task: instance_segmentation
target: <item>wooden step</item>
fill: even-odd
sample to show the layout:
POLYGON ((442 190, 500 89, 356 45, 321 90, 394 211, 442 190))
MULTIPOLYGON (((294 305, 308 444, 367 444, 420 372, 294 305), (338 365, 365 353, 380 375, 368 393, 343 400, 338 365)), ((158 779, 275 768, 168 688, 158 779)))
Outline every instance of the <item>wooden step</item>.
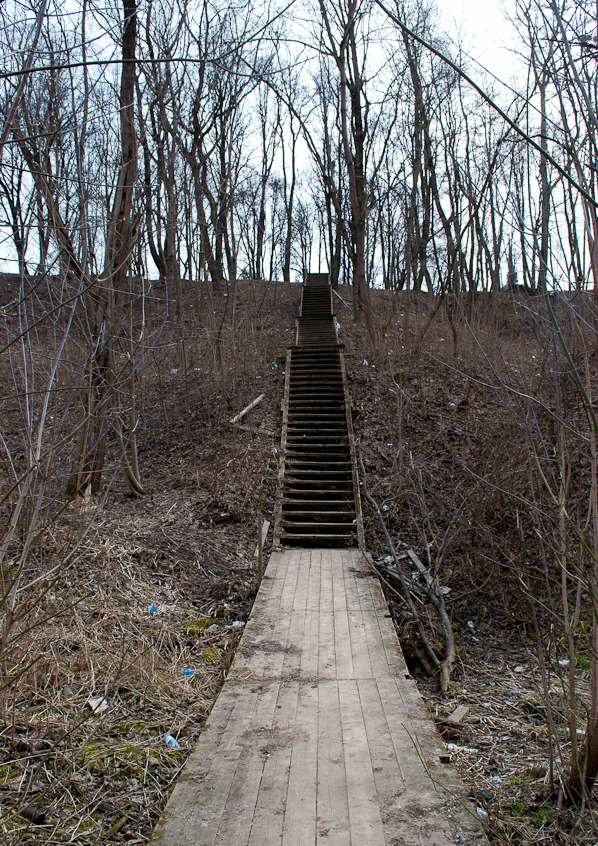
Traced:
POLYGON ((296 488, 291 483, 285 488, 283 502, 287 503, 296 502, 300 502, 301 504, 319 502, 334 503, 337 505, 341 502, 346 502, 352 505, 354 501, 352 490, 334 490, 323 488, 314 490, 310 489, 296 488))
POLYGON ((332 467, 343 468, 351 467, 351 461, 346 459, 332 460, 325 458, 321 460, 307 460, 303 458, 292 457, 286 456, 286 462, 294 467, 307 467, 325 468, 332 467))
POLYGON ((343 348, 336 336, 336 324, 331 305, 332 292, 329 285, 324 285, 320 289, 303 287, 300 315, 297 322, 297 343, 290 351, 287 376, 288 403, 284 452, 283 494, 280 537, 281 543, 313 545, 354 545, 356 532, 356 514, 344 378, 341 356, 343 348))
POLYGON ((303 541, 318 544, 327 540, 330 541, 338 542, 340 538, 344 537, 348 540, 352 539, 354 535, 353 532, 342 535, 327 533, 317 534, 319 533, 290 533, 283 531, 280 534, 280 540, 288 540, 303 541))
POLYGON ((342 513, 347 513, 344 508, 352 507, 353 503, 353 497, 349 496, 345 499, 310 499, 306 497, 283 498, 282 505, 283 509, 292 508, 296 506, 300 509, 304 509, 308 508, 317 511, 319 507, 331 509, 332 512, 343 508, 342 513))
POLYGON ((320 528, 325 529, 327 534, 350 534, 353 529, 354 523, 314 523, 313 521, 301 522, 293 522, 283 519, 283 531, 295 533, 307 529, 311 529, 318 533, 320 528))
POLYGON ((305 517, 309 516, 313 520, 319 520, 319 518, 323 518, 328 521, 332 518, 336 517, 341 518, 345 522, 352 524, 354 521, 354 512, 343 510, 329 511, 331 510, 287 510, 283 508, 284 519, 288 519, 290 517, 305 517))

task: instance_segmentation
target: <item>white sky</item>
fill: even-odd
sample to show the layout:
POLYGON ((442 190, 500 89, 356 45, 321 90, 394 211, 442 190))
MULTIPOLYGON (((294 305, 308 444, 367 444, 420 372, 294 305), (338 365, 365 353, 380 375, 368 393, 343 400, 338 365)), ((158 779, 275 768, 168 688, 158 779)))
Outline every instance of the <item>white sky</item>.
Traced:
MULTIPOLYGON (((508 16, 514 12, 515 0, 436 0, 439 24, 453 39, 461 41, 465 51, 505 82, 513 83, 514 67, 517 63, 511 48, 516 44, 516 36, 513 25, 509 22, 508 16)), ((476 65, 472 65, 472 71, 476 69, 476 65)), ((481 70, 478 66, 478 71, 481 77, 481 70)))

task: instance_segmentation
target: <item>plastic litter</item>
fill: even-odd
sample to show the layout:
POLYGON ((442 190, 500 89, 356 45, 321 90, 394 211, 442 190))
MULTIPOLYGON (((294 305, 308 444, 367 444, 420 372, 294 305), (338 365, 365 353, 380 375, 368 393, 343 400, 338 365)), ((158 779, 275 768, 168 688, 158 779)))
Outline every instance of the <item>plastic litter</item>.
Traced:
POLYGON ((385 565, 391 565, 394 560, 392 555, 386 554, 382 554, 375 557, 374 559, 377 563, 381 563, 385 565))
POLYGON ((103 713, 108 710, 109 706, 107 698, 104 695, 99 697, 89 697, 86 704, 91 710, 94 714, 98 715, 103 713))
POLYGON ((150 615, 154 616, 158 613, 159 609, 159 606, 154 604, 150 604, 147 609, 150 615))
POLYGON ((194 668, 190 667, 186 667, 181 670, 181 674, 186 678, 191 678, 195 675, 196 671, 194 668))
POLYGON ((481 806, 476 806, 475 811, 475 815, 483 824, 487 824, 488 820, 488 814, 481 806))
POLYGON ((163 739, 166 746, 173 749, 179 749, 181 748, 180 744, 177 739, 168 733, 164 735, 163 739))
POLYGON ((465 746, 461 746, 453 742, 447 743, 447 750, 454 752, 463 752, 472 753, 478 751, 474 748, 465 746))
POLYGON ((245 622, 243 621, 236 620, 229 624, 225 625, 224 628, 227 629, 236 629, 241 628, 245 626, 245 622))

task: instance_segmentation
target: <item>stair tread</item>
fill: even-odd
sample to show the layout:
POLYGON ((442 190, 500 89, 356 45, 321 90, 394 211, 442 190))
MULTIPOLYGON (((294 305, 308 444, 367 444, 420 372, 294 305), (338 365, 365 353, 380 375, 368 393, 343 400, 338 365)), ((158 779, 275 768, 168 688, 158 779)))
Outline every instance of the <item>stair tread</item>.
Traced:
POLYGON ((349 437, 344 371, 341 356, 344 346, 336 337, 336 323, 332 302, 332 290, 329 284, 303 287, 297 327, 297 343, 289 351, 287 378, 287 418, 283 468, 280 541, 289 545, 355 546, 356 533, 357 518, 349 437))
POLYGON ((303 529, 312 527, 317 528, 321 527, 327 529, 338 528, 340 533, 344 533, 352 529, 355 524, 354 522, 336 523, 319 523, 315 524, 312 522, 300 522, 290 521, 283 519, 283 525, 285 529, 299 528, 303 529))
POLYGON ((324 510, 320 511, 316 510, 298 510, 294 511, 286 512, 287 515, 298 516, 306 515, 327 517, 334 516, 350 517, 355 512, 350 512, 342 510, 324 510))
POLYGON ((283 503, 294 504, 298 504, 305 506, 312 504, 324 505, 325 504, 334 504, 335 507, 342 503, 349 505, 354 505, 353 491, 346 489, 341 490, 325 488, 316 491, 297 488, 291 484, 283 490, 283 503))
MULTIPOLYGON (((281 538, 308 539, 312 540, 337 539, 344 536, 339 534, 339 535, 323 533, 321 535, 317 534, 302 533, 290 534, 286 532, 281 532, 280 536, 281 538)), ((345 535, 350 537, 354 532, 346 532, 345 535)))

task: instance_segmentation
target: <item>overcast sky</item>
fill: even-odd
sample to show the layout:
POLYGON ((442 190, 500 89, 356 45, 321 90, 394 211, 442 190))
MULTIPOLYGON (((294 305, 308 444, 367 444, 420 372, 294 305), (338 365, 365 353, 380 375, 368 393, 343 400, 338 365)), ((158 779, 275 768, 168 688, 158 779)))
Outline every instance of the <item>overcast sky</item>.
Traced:
POLYGON ((440 23, 451 36, 457 38, 460 32, 464 49, 496 75, 508 82, 512 82, 514 58, 511 49, 516 41, 513 27, 508 20, 508 13, 514 9, 514 0, 436 0, 440 23))

